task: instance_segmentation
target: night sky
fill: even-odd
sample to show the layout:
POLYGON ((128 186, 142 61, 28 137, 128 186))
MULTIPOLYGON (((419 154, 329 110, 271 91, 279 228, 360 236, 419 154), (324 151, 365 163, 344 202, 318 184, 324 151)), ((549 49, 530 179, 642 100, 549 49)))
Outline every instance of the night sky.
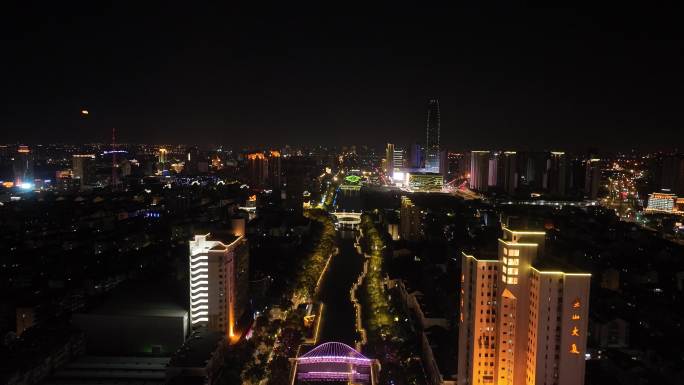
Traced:
POLYGON ((681 143, 684 99, 682 8, 656 8, 655 2, 642 3, 651 8, 598 8, 595 1, 582 8, 522 8, 506 5, 472 8, 483 1, 456 8, 427 7, 424 2, 404 6, 393 3, 374 7, 346 2, 318 3, 282 2, 276 9, 263 2, 247 9, 225 1, 221 4, 124 2, 73 4, 56 1, 49 5, 27 2, 3 3, 0 14, 2 53, 0 67, 0 142, 46 143, 107 141, 111 127, 117 127, 120 142, 223 144, 231 146, 297 144, 379 144, 389 141, 405 144, 423 139, 426 98, 440 98, 442 122, 442 143, 452 148, 576 149, 597 148, 671 148, 681 143), (84 107, 92 113, 86 120, 78 112, 84 107))

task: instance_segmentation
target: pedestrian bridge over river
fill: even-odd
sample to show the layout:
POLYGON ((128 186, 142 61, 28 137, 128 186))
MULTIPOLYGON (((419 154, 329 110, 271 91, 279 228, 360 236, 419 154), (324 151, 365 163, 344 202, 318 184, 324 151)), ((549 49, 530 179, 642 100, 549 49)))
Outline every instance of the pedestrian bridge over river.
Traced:
POLYGON ((361 220, 361 213, 353 212, 331 212, 337 219, 338 228, 343 229, 356 229, 360 226, 361 220))
POLYGON ((381 367, 377 360, 367 358, 351 347, 343 343, 337 342, 326 342, 315 347, 299 357, 292 359, 292 384, 302 384, 324 382, 343 382, 373 385, 377 383, 377 375, 381 367))

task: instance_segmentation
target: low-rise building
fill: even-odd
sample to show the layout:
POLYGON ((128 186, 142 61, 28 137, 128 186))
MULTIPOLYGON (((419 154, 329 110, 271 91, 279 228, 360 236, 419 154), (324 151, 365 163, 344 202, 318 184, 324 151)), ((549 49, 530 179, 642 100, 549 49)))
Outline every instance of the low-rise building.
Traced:
POLYGON ((167 384, 194 384, 192 383, 212 385, 216 380, 221 368, 225 351, 227 347, 227 340, 225 334, 219 331, 212 331, 205 329, 201 329, 193 332, 184 344, 175 352, 170 361, 166 370, 167 384))

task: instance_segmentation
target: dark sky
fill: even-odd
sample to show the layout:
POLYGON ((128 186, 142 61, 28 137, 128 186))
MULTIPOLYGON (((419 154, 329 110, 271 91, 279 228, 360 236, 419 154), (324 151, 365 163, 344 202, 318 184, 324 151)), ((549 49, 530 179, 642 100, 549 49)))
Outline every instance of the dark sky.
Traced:
POLYGON ((471 1, 460 7, 425 6, 426 2, 371 7, 342 2, 313 5, 289 1, 274 9, 263 2, 248 8, 225 2, 201 5, 197 2, 90 2, 83 5, 58 1, 48 5, 25 1, 2 5, 0 12, 2 54, 0 58, 0 142, 78 142, 107 141, 112 126, 117 128, 121 142, 159 142, 237 145, 382 143, 388 141, 406 143, 423 139, 426 98, 439 97, 442 116, 442 143, 455 148, 585 148, 672 147, 682 141, 684 74, 682 9, 643 2, 648 8, 597 7, 598 0, 583 8, 528 8, 471 1), (78 115, 83 107, 92 113, 86 121, 78 115))

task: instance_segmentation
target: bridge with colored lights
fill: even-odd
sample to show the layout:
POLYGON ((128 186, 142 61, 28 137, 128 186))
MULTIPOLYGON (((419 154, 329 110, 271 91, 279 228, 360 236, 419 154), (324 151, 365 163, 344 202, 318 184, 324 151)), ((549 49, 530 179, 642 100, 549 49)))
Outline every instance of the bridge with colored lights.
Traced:
POLYGON ((351 212, 332 212, 331 214, 337 218, 338 222, 340 228, 354 229, 358 228, 361 222, 361 213, 351 212))
POLYGON ((297 383, 302 384, 310 382, 342 382, 357 383, 373 385, 377 383, 377 375, 381 367, 377 360, 367 358, 351 347, 343 343, 337 342, 326 342, 315 347, 299 357, 292 359, 292 370, 291 383, 297 383))

